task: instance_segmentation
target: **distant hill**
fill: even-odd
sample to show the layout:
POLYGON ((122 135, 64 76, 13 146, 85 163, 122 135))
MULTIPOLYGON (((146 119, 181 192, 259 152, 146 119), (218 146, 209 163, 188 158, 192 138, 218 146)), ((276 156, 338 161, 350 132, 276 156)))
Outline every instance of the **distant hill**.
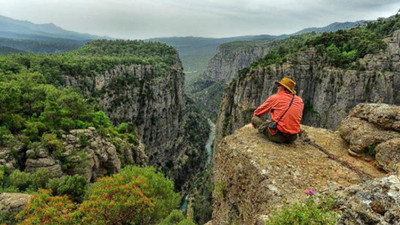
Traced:
POLYGON ((3 49, 10 48, 22 51, 22 52, 41 53, 57 53, 74 50, 82 46, 90 40, 97 39, 110 39, 110 38, 81 33, 65 30, 52 23, 46 24, 37 24, 27 21, 17 20, 4 16, 0 16, 0 45, 3 49))
POLYGON ((356 27, 358 25, 362 25, 367 21, 360 20, 362 21, 350 22, 339 22, 333 23, 327 26, 323 27, 319 27, 306 28, 295 33, 294 32, 295 35, 300 34, 315 32, 318 33, 330 32, 334 32, 338 30, 348 29, 356 27))
POLYGON ((0 37, 7 38, 20 39, 39 40, 51 38, 56 38, 75 40, 79 41, 86 40, 98 39, 103 38, 110 39, 106 37, 95 36, 95 35, 81 33, 65 30, 52 23, 44 24, 35 24, 31 22, 27 21, 17 20, 4 16, 0 16, 0 37))
POLYGON ((21 50, 5 46, 0 46, 0 54, 7 54, 22 53, 26 53, 26 52, 21 50))

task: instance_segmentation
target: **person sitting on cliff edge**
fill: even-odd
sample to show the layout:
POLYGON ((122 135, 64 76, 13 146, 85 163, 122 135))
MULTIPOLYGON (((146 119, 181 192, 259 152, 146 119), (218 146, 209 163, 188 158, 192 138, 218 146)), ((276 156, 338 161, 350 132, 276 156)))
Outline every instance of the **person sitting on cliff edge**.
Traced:
POLYGON ((304 104, 302 99, 296 95, 295 87, 296 83, 290 78, 285 77, 280 81, 275 81, 275 84, 278 85, 278 89, 277 93, 268 97, 266 101, 255 110, 251 121, 254 128, 258 129, 259 132, 265 134, 269 140, 279 143, 293 143, 297 138, 297 134, 300 133, 300 124, 304 107, 304 104), (269 112, 270 113, 271 121, 265 120, 260 117, 269 112))

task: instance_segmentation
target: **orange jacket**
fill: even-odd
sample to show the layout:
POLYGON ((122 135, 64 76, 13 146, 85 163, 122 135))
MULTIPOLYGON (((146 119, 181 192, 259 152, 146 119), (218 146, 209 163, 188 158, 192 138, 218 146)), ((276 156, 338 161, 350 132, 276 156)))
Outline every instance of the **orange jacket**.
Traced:
MULTIPOLYGON (((281 116, 288 108, 293 95, 290 93, 285 91, 281 91, 271 96, 261 105, 254 111, 253 116, 262 116, 270 111, 272 121, 277 121, 281 116)), ((292 104, 290 108, 287 112, 279 122, 277 128, 283 133, 292 134, 296 134, 300 132, 300 124, 302 117, 304 106, 303 100, 299 97, 295 96, 292 104)))

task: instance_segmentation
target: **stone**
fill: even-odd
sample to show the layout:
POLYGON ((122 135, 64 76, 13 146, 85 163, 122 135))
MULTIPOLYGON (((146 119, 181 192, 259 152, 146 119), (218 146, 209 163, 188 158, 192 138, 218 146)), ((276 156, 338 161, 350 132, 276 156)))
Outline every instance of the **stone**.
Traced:
POLYGON ((350 146, 350 150, 358 154, 362 154, 368 151, 374 151, 375 147, 379 144, 394 138, 400 138, 400 133, 394 131, 388 130, 384 130, 367 121, 353 116, 350 116, 342 121, 339 131, 342 138, 348 142, 350 146))
POLYGON ((5 216, 12 216, 12 215, 17 213, 22 210, 29 201, 31 195, 27 194, 19 193, 1 193, 0 196, 0 215, 5 216))
POLYGON ((336 197, 338 201, 337 205, 341 211, 341 215, 339 220, 338 225, 346 225, 350 224, 355 225, 373 224, 380 225, 400 225, 400 181, 398 176, 393 175, 390 176, 367 181, 366 182, 348 187, 343 190, 336 193, 336 197))
POLYGON ((400 138, 395 138, 380 144, 376 147, 375 152, 376 150, 375 160, 378 166, 388 172, 397 172, 397 171, 400 166, 400 138))

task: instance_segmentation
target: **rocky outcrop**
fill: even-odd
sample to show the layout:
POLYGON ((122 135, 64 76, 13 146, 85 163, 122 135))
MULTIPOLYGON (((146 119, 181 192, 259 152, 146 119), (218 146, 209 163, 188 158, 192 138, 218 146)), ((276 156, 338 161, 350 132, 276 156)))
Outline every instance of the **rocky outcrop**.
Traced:
POLYGON ((12 216, 22 210, 29 201, 31 195, 27 194, 19 193, 1 193, 0 196, 0 219, 1 219, 5 220, 1 222, 3 222, 9 220, 7 219, 12 219, 12 216))
POLYGON ((393 36, 384 40, 388 45, 387 50, 375 55, 368 55, 360 60, 360 68, 366 68, 362 70, 344 69, 326 66, 313 48, 303 51, 289 58, 287 62, 280 65, 272 65, 262 68, 252 69, 246 74, 231 82, 224 94, 217 124, 217 141, 246 124, 250 121, 252 112, 269 96, 275 92, 274 81, 286 76, 293 78, 297 83, 299 96, 303 98, 305 105, 303 121, 304 124, 332 129, 336 129, 352 108, 362 102, 381 102, 393 104, 400 104, 400 96, 395 94, 400 87, 400 31, 396 31, 393 36))
MULTIPOLYGON (((44 168, 48 169, 52 177, 61 177, 65 175, 79 174, 85 177, 89 181, 94 181, 98 177, 107 174, 119 172, 122 165, 129 164, 144 165, 148 162, 143 143, 132 144, 118 138, 112 140, 100 135, 95 128, 91 127, 87 129, 72 130, 67 134, 63 134, 60 141, 60 145, 56 149, 52 146, 47 146, 43 143, 26 150, 25 159, 17 159, 10 156, 10 162, 18 163, 22 164, 21 169, 27 172, 34 173, 37 169, 44 168)), ((0 165, 7 166, 9 162, 4 162, 0 161, 0 165)))
POLYGON ((212 223, 221 225, 226 224, 238 224, 253 225, 261 215, 269 215, 274 210, 279 209, 285 202, 294 203, 306 197, 305 190, 312 189, 319 193, 332 191, 355 184, 361 183, 362 181, 385 176, 385 174, 368 162, 347 155, 347 143, 340 137, 339 133, 323 129, 304 126, 302 128, 308 136, 304 135, 293 144, 277 144, 269 141, 263 135, 258 133, 250 124, 237 130, 231 135, 224 138, 218 145, 215 151, 214 168, 214 182, 215 188, 213 194, 214 203, 212 223))
POLYGON ((400 180, 398 176, 393 175, 391 176, 365 182, 358 185, 354 185, 336 193, 336 197, 338 200, 338 206, 341 212, 340 218, 337 224, 342 225, 354 224, 355 225, 374 224, 379 225, 400 225, 400 180))
POLYGON ((400 106, 381 104, 368 104, 364 103, 358 105, 350 111, 349 116, 343 120, 339 129, 342 137, 350 144, 349 153, 358 156, 365 153, 375 156, 375 161, 378 166, 389 172, 396 172, 400 165, 400 106))

